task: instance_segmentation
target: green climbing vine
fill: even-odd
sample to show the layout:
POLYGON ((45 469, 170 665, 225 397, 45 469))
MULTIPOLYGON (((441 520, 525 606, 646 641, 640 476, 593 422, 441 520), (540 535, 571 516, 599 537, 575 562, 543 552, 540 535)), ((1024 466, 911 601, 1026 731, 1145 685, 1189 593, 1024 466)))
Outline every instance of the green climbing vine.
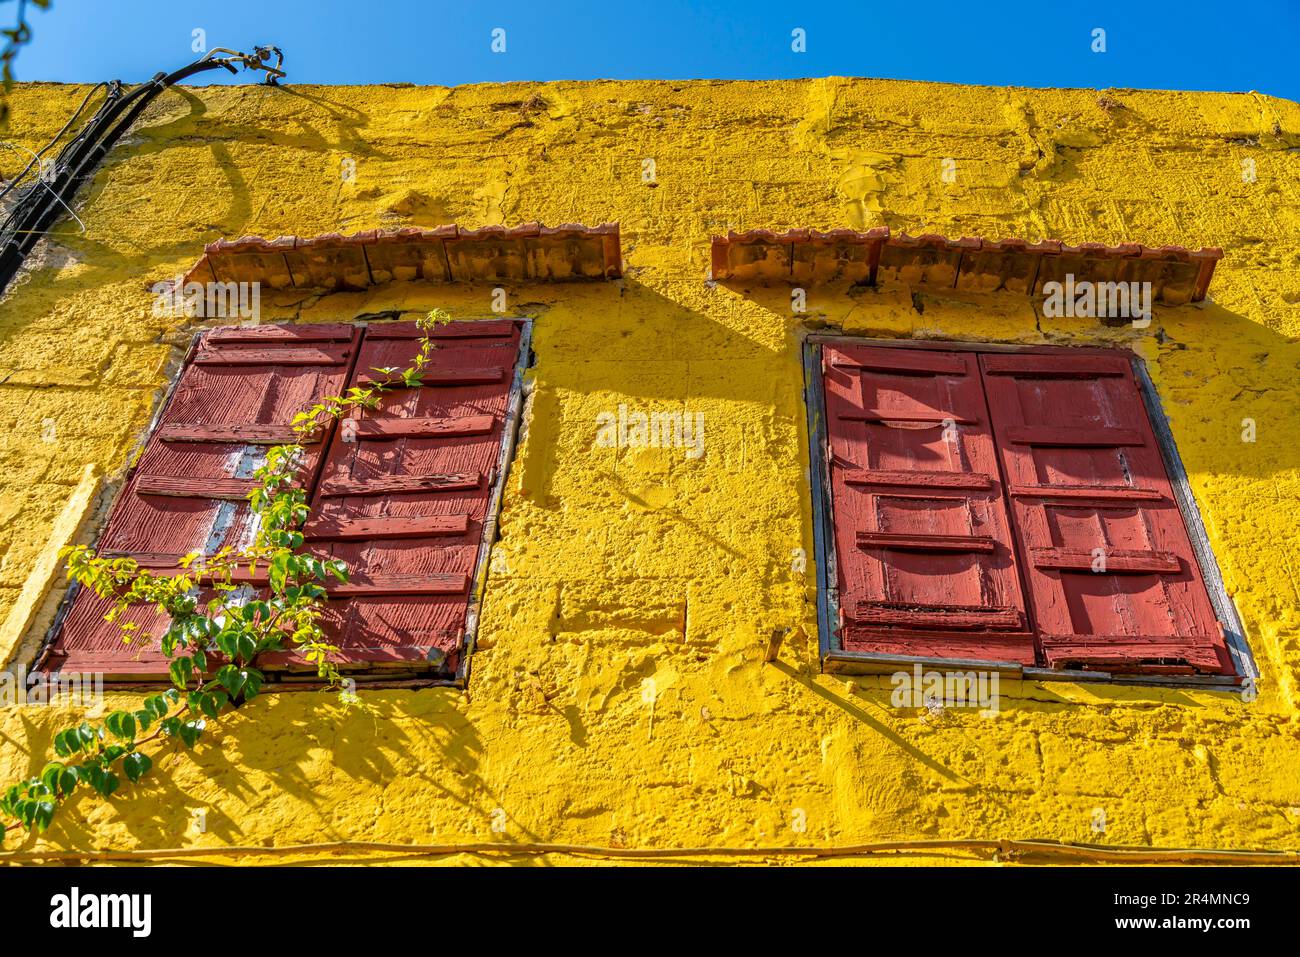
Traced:
POLYGON ((54 755, 39 775, 13 785, 0 794, 0 843, 7 831, 42 832, 49 826, 60 806, 84 787, 107 799, 119 790, 123 777, 134 783, 149 773, 161 751, 192 749, 212 722, 259 695, 265 676, 256 663, 269 653, 291 650, 315 667, 319 678, 349 706, 359 703, 334 662, 338 649, 328 640, 322 624, 329 580, 348 581, 348 569, 342 560, 318 558, 305 549, 302 528, 309 514, 306 489, 297 481, 304 457, 303 440, 355 409, 374 407, 389 388, 418 386, 433 351, 432 331, 451 317, 437 309, 416 322, 422 333, 413 363, 406 369, 383 368, 367 388, 354 387, 296 414, 292 423, 298 442, 269 448, 264 465, 256 471, 249 500, 257 530, 251 545, 241 549, 224 548, 210 556, 194 552, 180 560, 181 573, 157 574, 141 568, 132 558, 103 559, 83 544, 62 549, 69 578, 112 603, 105 619, 118 624, 125 643, 138 645, 150 639, 125 614, 132 606, 152 605, 170 621, 158 642, 169 664, 170 688, 143 698, 138 709, 113 711, 97 722, 83 721, 54 735, 54 755), (266 584, 256 597, 240 581, 260 568, 265 568, 266 584), (212 596, 201 601, 200 585, 212 596))

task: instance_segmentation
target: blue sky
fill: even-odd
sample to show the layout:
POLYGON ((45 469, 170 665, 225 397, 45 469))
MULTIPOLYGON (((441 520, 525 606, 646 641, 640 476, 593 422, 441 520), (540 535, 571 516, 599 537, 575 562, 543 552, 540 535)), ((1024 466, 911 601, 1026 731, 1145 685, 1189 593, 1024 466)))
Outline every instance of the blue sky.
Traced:
MULTIPOLYGON (((984 3, 938 0, 858 0, 854 2, 768 2, 764 0, 627 0, 571 3, 518 0, 455 3, 408 0, 248 0, 53 0, 50 11, 30 10, 34 39, 15 64, 19 80, 93 81, 116 78, 133 83, 190 61, 194 29, 204 30, 207 47, 273 43, 285 50, 288 82, 341 84, 404 81, 422 84, 450 84, 531 79, 656 78, 777 78, 848 75, 1004 85, 1162 88, 1261 92, 1300 100, 1300 0, 1076 2, 984 3), (505 53, 492 53, 492 30, 505 30, 505 53), (791 49, 793 29, 805 30, 806 53, 791 49), (1092 52, 1093 30, 1105 29, 1105 53, 1092 52)), ((0 22, 10 23, 16 5, 0 2, 0 22)), ((199 82, 226 82, 225 74, 208 73, 199 82)))

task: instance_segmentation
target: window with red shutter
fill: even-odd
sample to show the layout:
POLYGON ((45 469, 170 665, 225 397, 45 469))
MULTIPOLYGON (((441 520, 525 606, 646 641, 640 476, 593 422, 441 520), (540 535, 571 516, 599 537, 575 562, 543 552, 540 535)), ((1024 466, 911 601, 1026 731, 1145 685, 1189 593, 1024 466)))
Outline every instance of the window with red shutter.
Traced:
POLYGON ((831 340, 822 347, 819 373, 824 420, 812 419, 828 496, 818 500, 822 559, 830 652, 880 661, 895 658, 976 661, 1067 671, 1087 670, 1118 674, 1232 676, 1237 674, 1128 358, 1112 351, 1039 349, 1023 353, 892 347, 831 340))
POLYGON ((824 380, 844 648, 854 651, 928 657, 1034 662, 1034 641, 1028 627, 977 356, 962 353, 835 345, 825 349, 824 380))
POLYGON ((1012 355, 979 356, 1008 490, 1016 537, 1036 621, 1043 663, 1049 667, 1174 674, 1233 674, 1233 666, 1128 359, 1117 355, 1012 355))
MULTIPOLYGON (((421 388, 398 388, 382 395, 380 407, 324 429, 307 442, 303 475, 313 509, 305 534, 313 552, 344 558, 352 568, 350 582, 330 586, 326 629, 342 650, 343 665, 453 675, 460 666, 479 555, 490 514, 520 346, 521 326, 513 321, 454 322, 436 330, 437 347, 421 388)), ((381 323, 364 330, 344 323, 216 329, 202 336, 112 510, 95 550, 106 557, 132 557, 154 572, 176 569, 181 556, 247 543, 255 532, 246 498, 267 446, 294 440, 293 415, 321 400, 383 375, 376 369, 408 367, 420 341, 414 323, 381 323)), ((153 643, 123 644, 119 625, 103 620, 110 604, 81 588, 66 607, 39 665, 43 670, 100 672, 111 678, 164 677, 167 665, 156 644, 167 623, 147 606, 133 607, 127 615, 153 643)), ((270 669, 300 669, 306 665, 287 652, 263 663, 270 669)))
MULTIPOLYGON (((459 667, 472 586, 498 468, 515 364, 520 346, 520 326, 512 320, 450 324, 437 331, 437 347, 418 388, 396 388, 382 395, 379 408, 361 411, 335 431, 305 533, 321 552, 345 560, 351 570, 350 583, 332 587, 331 624, 346 663, 434 666, 451 673, 459 667)), ((408 367, 417 351, 420 333, 413 322, 370 326, 362 346, 356 374, 359 385, 379 374, 374 369, 408 367)))

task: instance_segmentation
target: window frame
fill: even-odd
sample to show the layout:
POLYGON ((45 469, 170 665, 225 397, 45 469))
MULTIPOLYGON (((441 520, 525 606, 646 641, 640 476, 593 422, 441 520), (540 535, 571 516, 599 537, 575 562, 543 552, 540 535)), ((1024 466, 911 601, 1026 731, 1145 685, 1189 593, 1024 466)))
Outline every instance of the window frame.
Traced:
MULTIPOLYGON (((389 674, 374 664, 347 667, 346 674, 371 687, 467 687, 489 573, 491 552, 498 538, 500 513, 522 425, 525 400, 524 375, 536 362, 532 346, 533 318, 525 316, 506 317, 493 315, 455 317, 454 323, 509 320, 519 324, 519 338, 513 371, 507 385, 507 400, 481 534, 467 590, 464 632, 456 671, 450 676, 436 674, 409 676, 389 674)), ((92 547, 97 546, 128 487, 141 453, 160 428, 185 373, 191 366, 204 337, 218 329, 246 326, 311 324, 307 323, 216 323, 195 328, 180 359, 174 366, 148 423, 128 450, 123 468, 108 494, 101 493, 101 505, 88 540, 92 547)), ((59 601, 58 607, 30 663, 30 672, 46 672, 45 663, 81 587, 71 581, 59 601)), ((320 683, 305 673, 272 672, 263 690, 270 691, 311 687, 320 683)), ((349 320, 333 320, 363 332, 355 341, 359 356, 366 329, 376 320, 402 321, 402 313, 362 313, 349 320)), ((116 689, 153 688, 167 683, 165 676, 140 675, 106 678, 116 689)), ((321 455, 328 455, 328 442, 324 444, 321 455)))
POLYGON ((886 339, 830 333, 809 333, 803 337, 802 356, 809 459, 808 477, 811 494, 817 595, 816 600, 819 659, 824 673, 851 675, 884 674, 917 664, 941 671, 992 670, 1008 677, 1041 680, 1233 690, 1260 674, 1247 641, 1241 619, 1228 593, 1158 394, 1142 358, 1130 348, 1101 344, 1073 346, 1044 346, 938 340, 886 339), (877 654, 844 650, 840 645, 835 624, 839 619, 838 568, 829 464, 822 352, 827 344, 954 352, 1059 355, 1101 350, 1125 356, 1132 367, 1144 413, 1152 429, 1212 607, 1223 628, 1225 641, 1235 670, 1235 675, 1170 675, 1109 673, 1100 671, 1059 670, 1004 661, 877 654))

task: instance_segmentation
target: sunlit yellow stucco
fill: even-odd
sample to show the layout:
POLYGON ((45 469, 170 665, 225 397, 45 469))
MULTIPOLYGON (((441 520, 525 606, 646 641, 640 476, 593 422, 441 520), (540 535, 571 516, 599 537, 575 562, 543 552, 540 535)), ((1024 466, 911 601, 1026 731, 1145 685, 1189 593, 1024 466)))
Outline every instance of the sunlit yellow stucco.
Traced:
MULTIPOLYGON (((41 840, 8 839, 5 850, 209 847, 214 861, 272 859, 223 849, 353 841, 450 845, 533 842, 628 848, 811 846, 947 839, 1043 839, 1163 848, 1300 849, 1300 386, 1300 106, 1256 94, 1001 89, 834 78, 791 82, 625 82, 422 87, 193 88, 166 93, 110 158, 78 206, 86 232, 68 220, 0 306, 0 619, 12 618, 0 664, 29 660, 64 588, 57 579, 37 609, 21 604, 45 591, 41 559, 79 524, 86 541, 195 329, 190 321, 152 315, 149 285, 186 269, 215 237, 350 232, 380 226, 620 222, 626 278, 607 284, 509 288, 508 311, 536 319, 527 421, 507 491, 469 687, 365 692, 370 710, 344 714, 325 694, 267 695, 225 722, 198 750, 106 802, 82 795, 41 840), (800 336, 825 326, 865 335, 1065 344, 1128 340, 1147 360, 1261 673, 1256 701, 1220 692, 1006 681, 1000 714, 891 708, 888 678, 830 678, 818 670, 813 563, 801 574, 793 555, 813 550, 800 336), (1225 247, 1207 304, 1157 311, 1150 329, 1105 329, 1086 319, 1044 319, 1024 296, 901 289, 810 288, 807 315, 792 314, 789 290, 707 283, 708 237, 729 228, 877 226, 917 233, 1225 247), (693 461, 679 449, 610 449, 596 445, 596 417, 619 406, 705 413, 706 453, 693 461), (774 665, 762 662, 765 638, 777 627, 795 628, 774 665), (192 809, 206 808, 206 833, 196 833, 192 809), (1256 422, 1257 441, 1241 441, 1245 418, 1256 422), (941 177, 943 159, 955 159, 956 182, 941 177)), ((390 309, 488 315, 489 287, 395 284, 363 294, 263 295, 263 320, 341 320, 390 309)), ((0 783, 38 772, 72 710, 0 709, 0 783)), ((14 90, 10 139, 36 149, 64 122, 85 88, 28 84, 14 90)), ((387 851, 299 849, 273 859, 392 860, 387 851)), ((987 860, 986 852, 951 850, 916 860, 987 860)), ((524 852, 514 862, 571 860, 524 852)))

